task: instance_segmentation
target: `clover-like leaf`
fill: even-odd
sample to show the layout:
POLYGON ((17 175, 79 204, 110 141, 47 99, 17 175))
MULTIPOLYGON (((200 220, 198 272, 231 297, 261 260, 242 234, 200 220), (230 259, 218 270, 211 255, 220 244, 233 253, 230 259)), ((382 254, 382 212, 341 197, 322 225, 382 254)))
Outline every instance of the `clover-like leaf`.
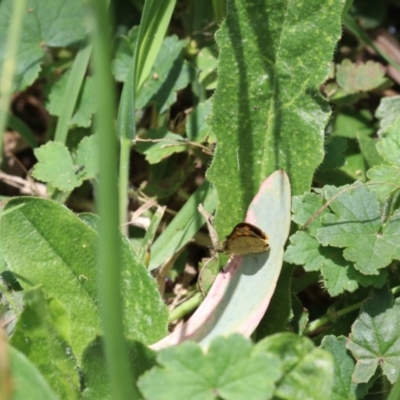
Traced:
POLYGON ((362 64, 355 64, 346 58, 341 64, 337 65, 337 71, 336 75, 339 86, 346 92, 351 94, 361 91, 368 91, 376 88, 382 85, 386 82, 385 74, 385 70, 382 64, 370 60, 362 64))
POLYGON ((292 264, 303 265, 306 271, 317 271, 321 269, 322 265, 325 260, 324 256, 320 253, 319 249, 321 246, 319 242, 314 238, 307 233, 302 231, 299 231, 290 237, 290 244, 286 250, 284 254, 284 261, 292 264))
POLYGON ((164 349, 160 351, 157 360, 160 365, 145 373, 139 380, 138 385, 145 397, 156 400, 217 399, 238 400, 246 398, 257 399, 268 399, 272 397, 275 383, 281 376, 281 364, 278 357, 264 352, 254 352, 250 341, 240 335, 236 334, 226 338, 217 336, 210 344, 208 351, 205 355, 199 345, 193 342, 186 342, 178 346, 164 349))
POLYGON ((387 165, 379 165, 381 166, 376 166, 368 170, 367 175, 370 180, 369 182, 371 190, 375 191, 380 201, 386 201, 394 192, 400 188, 400 167, 387 165))
POLYGON ((395 120, 398 116, 398 111, 400 107, 400 96, 390 96, 386 97, 382 97, 379 105, 375 113, 376 118, 380 120, 380 129, 378 132, 378 134, 385 130, 392 125, 395 120))
POLYGON ((75 163, 78 165, 78 168, 82 168, 81 174, 76 174, 82 179, 90 179, 95 178, 99 171, 99 166, 98 159, 99 161, 98 150, 98 139, 96 135, 91 135, 82 139, 78 146, 75 163))
MULTIPOLYGON (((57 48, 75 45, 85 39, 86 36, 84 4, 83 0, 71 0, 67 1, 57 0, 26 0, 25 13, 21 30, 21 38, 19 42, 16 70, 15 85, 15 90, 22 90, 36 79, 40 71, 42 62, 46 59, 50 57, 50 48, 57 48)), ((0 2, 0 60, 3 60, 5 53, 5 46, 8 29, 11 18, 14 0, 4 0, 0 2)))
POLYGON ((324 337, 321 344, 321 348, 332 353, 334 360, 334 376, 332 394, 332 400, 355 400, 363 397, 367 391, 367 386, 364 384, 357 385, 351 378, 353 372, 355 367, 355 362, 350 353, 345 347, 347 340, 344 336, 336 337, 332 335, 329 335, 324 337))
MULTIPOLYGON (((173 35, 165 38, 149 75, 139 90, 136 100, 135 107, 140 109, 151 103, 155 105, 160 113, 165 112, 171 104, 175 102, 177 97, 176 92, 186 86, 192 80, 196 73, 192 65, 183 59, 183 50, 187 44, 187 40, 179 40, 177 36, 173 35)), ((113 62, 113 71, 115 76, 118 81, 125 81, 132 58, 137 38, 137 29, 135 26, 127 36, 122 36, 119 42, 115 58, 113 62)))
POLYGON ((356 367, 352 377, 355 382, 368 382, 374 374, 379 365, 384 374, 392 384, 400 377, 400 332, 398 328, 400 321, 400 299, 393 300, 393 296, 387 287, 382 289, 373 291, 372 296, 365 301, 361 309, 358 317, 352 327, 352 331, 346 346, 350 350, 357 361, 356 367))
POLYGON ((211 111, 211 99, 209 99, 204 102, 198 104, 196 108, 193 111, 188 117, 186 123, 186 133, 189 140, 200 143, 204 141, 211 133, 211 129, 208 123, 207 118, 211 111))
MULTIPOLYGON (((70 127, 76 126, 79 127, 89 127, 91 124, 92 116, 95 111, 95 106, 93 86, 93 82, 91 77, 87 77, 84 81, 75 108, 74 113, 69 124, 70 127)), ((62 114, 65 102, 65 94, 69 76, 69 70, 51 87, 48 97, 48 101, 46 107, 50 114, 55 116, 59 116, 62 114)))
POLYGON ((34 150, 35 155, 39 162, 36 164, 32 173, 32 176, 39 180, 49 183, 54 187, 62 191, 70 191, 82 184, 82 181, 76 173, 77 169, 73 162, 67 147, 62 142, 48 142, 47 144, 34 150))
POLYGON ((321 225, 320 219, 322 215, 326 214, 329 210, 324 210, 317 216, 316 214, 320 209, 323 205, 324 202, 322 196, 314 193, 306 193, 302 196, 294 196, 292 200, 292 220, 296 223, 302 226, 307 223, 310 218, 316 217, 307 227, 307 231, 313 236, 315 236, 317 230, 321 225))
POLYGON ((306 337, 300 337, 292 333, 280 333, 268 337, 259 342, 255 346, 255 350, 269 354, 276 355, 282 362, 283 375, 279 382, 274 394, 276 398, 288 400, 325 400, 331 399, 331 395, 333 375, 333 367, 332 356, 326 351, 315 347, 311 340, 306 337))
POLYGON ((383 157, 379 153, 376 146, 378 142, 378 139, 368 137, 357 134, 357 140, 360 147, 361 152, 367 163, 369 167, 375 166, 376 165, 385 164, 383 157))
POLYGON ((213 47, 204 47, 200 49, 195 61, 196 67, 200 70, 199 77, 199 83, 207 90, 214 90, 217 82, 217 71, 216 73, 217 65, 217 49, 213 47))
POLYGON ((378 151, 385 160, 391 165, 400 166, 400 140, 399 136, 400 126, 400 117, 399 117, 384 131, 382 139, 378 142, 376 146, 378 151))
MULTIPOLYGON (((365 186, 355 185, 353 189, 344 191, 329 205, 334 213, 325 215, 322 219, 323 226, 317 230, 317 238, 323 246, 345 247, 343 254, 348 261, 353 261, 356 269, 367 275, 377 275, 380 268, 384 268, 394 259, 400 258, 400 213, 396 212, 383 226, 380 217, 380 210, 376 194, 368 190, 365 186)), ((327 187, 326 192, 328 200, 337 194, 339 190, 333 187, 327 187)))
POLYGON ((314 238, 305 232, 299 231, 290 237, 290 244, 284 254, 284 261, 294 264, 301 265, 307 271, 321 271, 324 281, 324 285, 331 296, 336 296, 346 291, 352 292, 358 288, 357 277, 357 273, 350 262, 344 259, 342 255, 342 250, 331 247, 324 247, 314 238))
POLYGON ((157 129, 152 129, 147 132, 146 137, 147 142, 137 142, 135 149, 146 156, 146 159, 149 163, 154 164, 159 162, 163 159, 170 156, 171 154, 187 150, 187 147, 183 141, 182 136, 170 132, 165 128, 161 128, 157 129))
POLYGON ((343 258, 342 251, 331 247, 321 249, 321 253, 326 256, 321 268, 321 272, 323 279, 323 283, 328 292, 332 297, 337 296, 345 291, 354 292, 358 287, 358 277, 359 273, 356 271, 351 263, 343 258))
POLYGON ((368 171, 367 175, 370 179, 371 189, 375 191, 381 201, 385 201, 392 193, 400 188, 400 142, 399 138, 400 126, 400 117, 393 121, 393 123, 385 128, 382 139, 375 145, 381 157, 390 165, 384 165, 376 166, 368 171))

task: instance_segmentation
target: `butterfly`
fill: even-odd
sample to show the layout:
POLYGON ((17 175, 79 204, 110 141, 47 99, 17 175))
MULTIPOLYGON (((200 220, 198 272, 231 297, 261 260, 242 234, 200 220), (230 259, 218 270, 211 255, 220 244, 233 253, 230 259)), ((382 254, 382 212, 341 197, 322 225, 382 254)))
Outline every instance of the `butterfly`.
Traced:
POLYGON ((259 228, 247 222, 243 222, 236 225, 230 235, 227 236, 226 240, 217 243, 214 249, 218 252, 224 252, 229 255, 237 254, 240 255, 264 252, 270 250, 269 239, 266 233, 259 228))

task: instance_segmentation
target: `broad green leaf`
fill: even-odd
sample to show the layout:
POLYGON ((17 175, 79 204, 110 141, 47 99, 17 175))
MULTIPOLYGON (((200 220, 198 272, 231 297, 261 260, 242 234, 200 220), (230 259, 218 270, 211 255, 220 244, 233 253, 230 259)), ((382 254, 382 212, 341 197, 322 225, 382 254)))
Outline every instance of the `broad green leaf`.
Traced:
POLYGON ((393 123, 385 128, 380 141, 376 145, 377 150, 382 157, 390 166, 384 165, 376 166, 368 171, 367 175, 370 179, 371 189, 375 191, 381 201, 385 201, 390 195, 399 190, 400 184, 400 143, 399 139, 400 125, 400 118, 396 118, 393 123))
POLYGON ((396 400, 400 398, 400 380, 397 380, 395 384, 393 386, 390 392, 390 394, 388 398, 387 396, 387 400, 396 400))
POLYGON ((346 347, 347 338, 342 336, 336 337, 332 335, 329 335, 324 337, 321 344, 321 348, 329 352, 333 355, 334 363, 334 374, 332 400, 355 400, 364 397, 367 391, 367 386, 362 384, 358 385, 351 379, 355 366, 355 362, 346 347))
POLYGON ((177 163, 175 157, 171 157, 160 161, 159 163, 150 165, 148 171, 149 175, 151 179, 144 183, 142 187, 143 192, 149 197, 155 198, 159 201, 169 197, 177 192, 188 179, 194 168, 193 159, 185 157, 181 162, 177 163))
POLYGON ((335 118, 334 123, 334 129, 333 134, 337 136, 355 139, 359 133, 361 136, 369 136, 374 133, 374 117, 369 110, 361 109, 363 110, 355 110, 349 107, 344 107, 339 109, 338 113, 335 118))
POLYGON ((377 88, 384 84, 387 80, 385 77, 385 69, 382 64, 370 60, 361 64, 356 64, 345 58, 341 63, 336 66, 336 77, 339 85, 346 93, 355 93, 361 91, 369 91, 377 88))
POLYGON ((38 368, 53 389, 61 398, 78 399, 80 391, 79 377, 77 369, 77 362, 69 344, 69 332, 70 318, 67 311, 59 301, 53 298, 46 299, 39 287, 24 291, 24 309, 18 321, 13 335, 10 341, 11 345, 26 355, 38 368))
POLYGON ((255 345, 255 351, 275 355, 281 360, 283 367, 283 376, 279 381, 278 386, 274 393, 275 398, 291 400, 318 400, 331 399, 332 384, 333 376, 333 363, 332 356, 324 350, 319 349, 315 347, 311 340, 305 337, 300 337, 292 333, 280 333, 268 337, 255 345))
MULTIPOLYGON (((84 78, 85 79, 76 104, 75 110, 69 125, 71 127, 77 126, 86 128, 91 126, 92 115, 95 113, 95 108, 93 82, 91 77, 84 78)), ((69 72, 67 72, 52 86, 48 96, 48 100, 46 107, 50 114, 56 116, 60 116, 62 113, 65 106, 65 101, 66 85, 68 84, 69 72)))
POLYGON ((186 342, 178 346, 161 350, 158 355, 157 360, 160 365, 145 373, 139 380, 139 387, 146 398, 158 400, 165 399, 185 399, 208 400, 221 398, 229 400, 252 399, 268 399, 272 397, 275 383, 281 376, 281 364, 278 357, 262 352, 254 352, 250 341, 237 334, 227 337, 217 337, 212 341, 206 355, 197 343, 186 342))
MULTIPOLYGON (((383 226, 380 217, 380 210, 376 194, 369 191, 366 186, 356 185, 354 189, 345 191, 331 203, 330 207, 334 213, 325 215, 322 219, 323 226, 317 230, 317 238, 323 246, 345 247, 343 254, 346 259, 353 262, 356 269, 367 275, 378 275, 379 269, 388 266, 393 259, 400 259, 400 212, 396 212, 383 226)), ((341 190, 333 187, 326 187, 326 198, 330 199, 341 190)))
POLYGON ((207 90, 211 90, 215 89, 217 82, 217 50, 212 47, 204 47, 200 49, 195 61, 196 67, 200 70, 199 77, 199 83, 207 90))
POLYGON ((46 145, 40 147, 34 150, 35 155, 39 162, 36 164, 32 173, 32 176, 39 180, 49 183, 54 187, 62 191, 70 191, 82 184, 82 180, 76 172, 79 166, 74 165, 72 158, 66 146, 62 143, 49 141, 46 145))
POLYGON ((171 222, 154 243, 151 249, 151 257, 149 267, 150 271, 158 267, 167 261, 177 252, 191 240, 204 224, 205 220, 198 211, 197 208, 200 203, 203 204, 205 210, 211 213, 215 210, 216 202, 216 194, 214 188, 205 180, 188 200, 171 222))
MULTIPOLYGON (((32 83, 38 76, 43 61, 48 57, 49 48, 55 48, 75 45, 86 38, 86 31, 84 17, 85 16, 83 0, 70 0, 66 2, 62 0, 27 0, 26 10, 27 10, 24 20, 20 45, 18 49, 17 66, 14 86, 16 90, 22 90, 32 83)), ((4 52, 5 37, 7 31, 13 0, 3 0, 0 4, 0 61, 4 58, 4 52)))
POLYGON ((390 126, 391 126, 399 114, 400 106, 400 96, 391 96, 387 97, 382 97, 379 105, 376 110, 375 115, 380 121, 380 129, 379 133, 386 130, 390 126))
POLYGON ((387 270, 381 270, 378 276, 368 276, 362 274, 354 268, 352 263, 343 258, 342 250, 328 246, 323 248, 317 240, 305 232, 298 231, 290 237, 291 244, 287 247, 284 257, 284 261, 294 264, 301 265, 307 272, 314 271, 320 271, 323 279, 323 284, 331 296, 336 296, 346 291, 353 292, 358 288, 359 284, 366 287, 370 286, 381 287, 385 284, 387 276, 387 270))
POLYGON ((400 333, 398 327, 400 323, 400 298, 393 301, 393 297, 387 287, 380 290, 374 290, 369 298, 364 302, 359 315, 352 327, 352 331, 346 346, 350 350, 357 361, 356 367, 352 377, 354 381, 360 383, 369 381, 379 366, 383 373, 393 385, 399 377, 400 373, 400 333))
POLYGON ((313 193, 306 193, 302 196, 293 196, 292 201, 292 220, 300 226, 304 226, 310 219, 310 218, 314 217, 313 221, 307 226, 307 231, 312 235, 310 236, 315 236, 317 229, 321 226, 320 217, 327 213, 327 210, 323 210, 318 216, 317 213, 323 205, 323 200, 321 196, 317 194, 313 193))
POLYGON ((367 175, 370 180, 369 182, 371 190, 375 191, 380 201, 385 201, 396 191, 400 190, 400 167, 394 166, 383 165, 379 166, 376 166, 368 170, 367 175))
POLYGON ((350 292, 354 292, 358 287, 358 278, 360 274, 359 272, 355 270, 352 264, 343 258, 342 253, 339 249, 331 249, 331 258, 324 263, 321 268, 321 272, 323 279, 323 283, 330 296, 334 297, 337 296, 345 291, 350 292), (336 258, 332 257, 332 254, 336 254, 336 258))
POLYGON ((396 166, 400 166, 400 140, 399 136, 400 128, 400 117, 398 117, 382 134, 382 139, 378 142, 376 146, 378 151, 388 164, 396 166))
POLYGON ((357 273, 352 266, 352 264, 344 259, 342 255, 342 250, 330 247, 322 247, 317 240, 305 232, 299 232, 295 233, 290 239, 291 244, 287 249, 284 256, 284 261, 294 264, 302 265, 306 271, 320 271, 324 279, 324 285, 331 296, 336 296, 346 291, 352 292, 358 288, 357 277, 357 273))
POLYGON ((14 390, 12 399, 15 400, 39 399, 54 400, 59 400, 60 398, 51 388, 49 384, 45 379, 36 366, 21 352, 9 345, 10 364, 13 382, 13 386, 14 390))
POLYGON ((283 0, 256 0, 251 3, 227 0, 227 16, 216 35, 220 54, 218 64, 218 82, 213 101, 211 127, 217 138, 218 144, 207 178, 216 186, 219 201, 215 222, 218 234, 222 237, 230 233, 233 226, 244 219, 245 211, 264 180, 271 172, 281 168, 287 172, 295 194, 300 194, 309 189, 315 169, 323 160, 323 133, 330 114, 328 104, 319 94, 319 86, 327 79, 335 44, 341 34, 341 14, 344 1, 333 2, 316 0, 304 2, 291 2, 283 0))
POLYGON ((125 82, 128 75, 129 66, 131 62, 135 47, 137 39, 138 32, 139 26, 134 26, 128 33, 127 35, 120 35, 117 42, 115 55, 112 64, 112 72, 117 82, 125 82))
MULTIPOLYGON (((46 295, 58 298, 67 309, 71 317, 71 347, 79 359, 85 347, 101 331, 97 295, 96 251, 98 240, 98 234, 65 207, 53 201, 35 198, 24 197, 15 199, 9 202, 6 209, 23 204, 25 205, 3 216, 0 225, 0 241, 6 262, 11 270, 20 275, 20 282, 25 289, 33 285, 41 284, 46 295)), ((122 277, 121 286, 123 301, 125 331, 128 337, 140 340, 144 343, 151 343, 165 336, 168 314, 166 308, 159 295, 155 281, 148 273, 144 266, 138 262, 129 243, 121 238, 122 259, 123 263, 121 270, 122 277)))
MULTIPOLYGON (((361 152, 367 163, 370 168, 376 165, 385 164, 383 157, 379 153, 376 146, 379 140, 372 138, 366 137, 359 134, 358 133, 357 138, 361 152)), ((368 177, 368 171, 367 174, 368 177)))
MULTIPOLYGON (((86 400, 112 400, 111 390, 110 389, 108 372, 106 369, 106 363, 103 345, 101 336, 92 341, 85 350, 82 357, 82 373, 85 386, 82 399, 86 400)), ((136 383, 138 377, 155 365, 155 361, 156 353, 141 343, 136 341, 127 341, 131 369, 134 375, 133 378, 136 383)), ((137 393, 138 398, 142 397, 137 393)))
POLYGON ((211 133, 211 129, 207 121, 207 117, 208 117, 211 111, 211 100, 209 99, 202 103, 199 103, 195 109, 189 115, 186 122, 186 134, 189 140, 199 143, 204 142, 211 133))
POLYGON ((284 255, 284 261, 293 264, 302 265, 306 271, 319 271, 326 259, 322 253, 321 248, 322 247, 316 239, 305 232, 302 231, 298 231, 290 237, 290 244, 287 248, 284 255))
POLYGON ((82 171, 77 174, 81 179, 93 179, 98 175, 99 169, 98 141, 97 135, 91 135, 91 136, 83 138, 78 147, 76 155, 75 164, 78 165, 78 168, 83 168, 82 171))
POLYGON ((353 179, 351 181, 358 180, 364 182, 366 179, 366 165, 365 160, 361 153, 357 153, 355 154, 347 155, 345 164, 339 169, 344 172, 353 179))
POLYGON ((158 129, 150 129, 146 134, 145 140, 149 142, 138 142, 135 147, 138 152, 144 154, 148 163, 155 164, 174 153, 186 151, 188 148, 182 136, 170 132, 165 128, 160 128, 158 129))
MULTIPOLYGON (((164 113, 176 100, 176 91, 182 89, 192 80, 196 73, 191 65, 183 59, 183 50, 188 44, 187 40, 180 40, 174 35, 165 38, 154 62, 149 75, 145 80, 138 93, 135 102, 135 109, 141 109, 151 103, 156 105, 159 112, 164 113)), ((137 30, 135 26, 129 33, 128 37, 122 37, 113 64, 113 70, 117 80, 125 82, 134 51, 134 47, 137 39, 137 30)))
POLYGON ((186 87, 196 75, 194 68, 188 62, 183 59, 183 50, 187 44, 187 40, 179 40, 175 35, 165 38, 149 75, 140 88, 136 99, 135 108, 140 109, 149 104, 154 104, 160 113, 164 113, 175 102, 177 97, 175 92, 186 87))
POLYGON ((330 135, 325 147, 325 154, 323 162, 319 168, 318 167, 317 173, 322 170, 330 170, 338 168, 342 166, 345 162, 345 157, 343 153, 347 147, 347 140, 344 138, 330 135))

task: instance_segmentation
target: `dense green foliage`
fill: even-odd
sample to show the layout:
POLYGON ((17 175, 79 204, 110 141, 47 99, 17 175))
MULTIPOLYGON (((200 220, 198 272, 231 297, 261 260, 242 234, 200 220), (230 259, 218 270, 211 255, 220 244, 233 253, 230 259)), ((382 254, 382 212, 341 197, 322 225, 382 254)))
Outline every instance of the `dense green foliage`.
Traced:
POLYGON ((399 267, 400 253, 400 77, 400 37, 396 30, 400 1, 324 0, 217 0, 210 2, 191 0, 95 0, 23 0, 0 1, 0 127, 4 137, 1 153, 0 276, 0 318, 5 334, 0 339, 0 399, 237 399, 395 399, 400 389, 399 267), (208 251, 214 241, 224 239, 242 220, 253 224, 267 233, 271 251, 229 257, 208 251))

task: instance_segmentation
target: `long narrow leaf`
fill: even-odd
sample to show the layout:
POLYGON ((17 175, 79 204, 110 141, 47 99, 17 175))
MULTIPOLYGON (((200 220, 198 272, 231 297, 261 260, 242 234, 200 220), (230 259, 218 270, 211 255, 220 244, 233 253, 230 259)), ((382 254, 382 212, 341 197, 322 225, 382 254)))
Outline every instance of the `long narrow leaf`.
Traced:
POLYGON ((64 95, 65 102, 62 113, 58 121, 54 139, 55 141, 66 142, 69 126, 78 98, 88 66, 91 54, 92 54, 92 44, 88 44, 81 49, 80 49, 73 63, 66 87, 66 91, 64 95))

